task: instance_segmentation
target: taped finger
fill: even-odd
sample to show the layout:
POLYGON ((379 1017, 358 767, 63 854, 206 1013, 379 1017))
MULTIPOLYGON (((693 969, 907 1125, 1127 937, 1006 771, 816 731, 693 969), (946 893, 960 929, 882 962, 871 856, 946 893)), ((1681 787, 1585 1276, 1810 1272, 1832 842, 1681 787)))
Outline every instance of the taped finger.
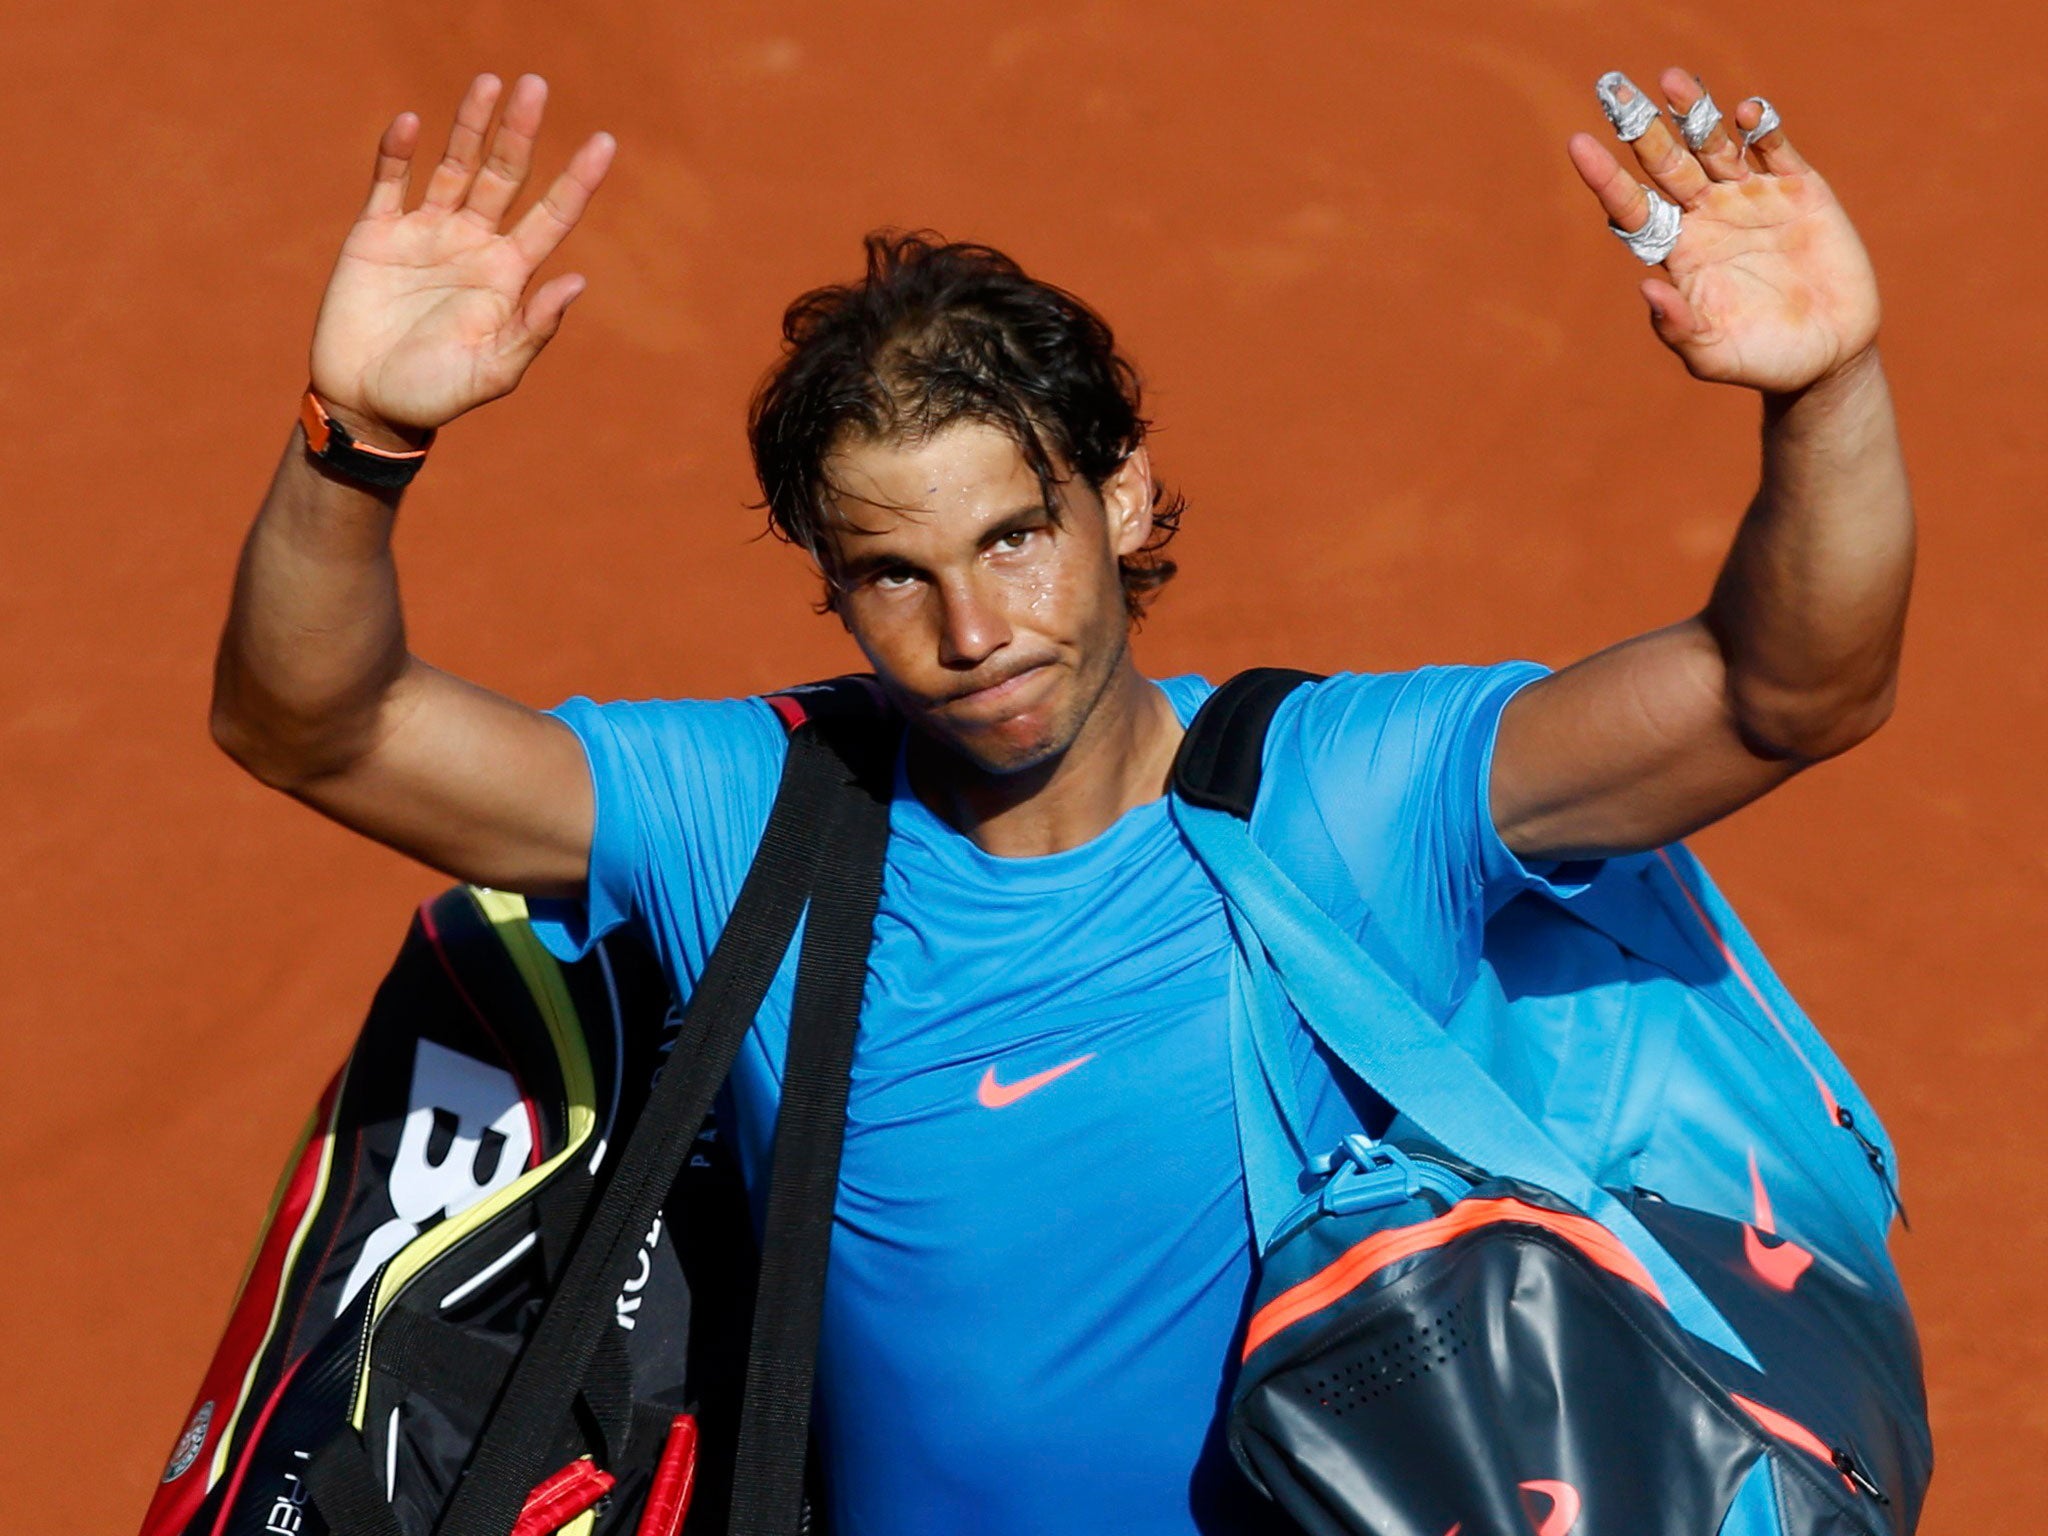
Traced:
MULTIPOLYGON (((1759 120, 1743 134, 1744 147, 1767 174, 1790 176, 1811 172, 1811 168, 1793 145, 1785 132, 1778 112, 1768 100, 1753 96, 1743 103, 1743 109, 1754 108, 1759 120)), ((1740 116, 1747 116, 1748 112, 1738 109, 1740 116)))
POLYGON ((1703 91, 1683 112, 1673 109, 1672 116, 1688 148, 1697 153, 1707 146, 1715 131, 1723 121, 1723 116, 1710 93, 1703 91))
POLYGON ((1744 149, 1754 147, 1759 140, 1782 127, 1782 122, 1778 112, 1769 100, 1760 96, 1754 96, 1746 100, 1758 107, 1760 115, 1756 125, 1743 134, 1744 149))
POLYGON ((1596 81, 1596 94, 1617 137, 1630 144, 1644 135, 1658 118, 1658 110, 1622 71, 1609 71, 1596 81))
POLYGON ((1681 209, 1652 189, 1646 187, 1643 191, 1647 208, 1647 218, 1640 228, 1630 230, 1611 222, 1610 229, 1638 259, 1651 266, 1660 265, 1669 257, 1679 240, 1682 224, 1681 209))
POLYGON ((1661 111, 1640 87, 1621 72, 1608 72, 1596 85, 1596 95, 1619 136, 1629 143, 1639 167, 1656 188, 1683 207, 1690 206, 1711 186, 1708 176, 1661 111))
POLYGON ((1660 77, 1664 93, 1671 104, 1670 114, 1677 133, 1681 136, 1708 177, 1717 182, 1740 181, 1752 173, 1734 124, 1720 109, 1699 77, 1674 68, 1660 77))

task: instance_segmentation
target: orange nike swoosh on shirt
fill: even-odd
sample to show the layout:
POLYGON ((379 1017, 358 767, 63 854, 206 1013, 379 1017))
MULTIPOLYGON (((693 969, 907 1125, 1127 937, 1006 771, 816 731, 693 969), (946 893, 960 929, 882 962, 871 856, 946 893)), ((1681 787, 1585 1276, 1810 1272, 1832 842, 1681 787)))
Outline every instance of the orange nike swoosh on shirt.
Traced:
POLYGON ((1055 1080, 1094 1059, 1092 1052, 1005 1085, 997 1080, 995 1067, 989 1066, 977 1088, 977 1100, 984 1108, 999 1109, 1008 1107, 1055 1080))

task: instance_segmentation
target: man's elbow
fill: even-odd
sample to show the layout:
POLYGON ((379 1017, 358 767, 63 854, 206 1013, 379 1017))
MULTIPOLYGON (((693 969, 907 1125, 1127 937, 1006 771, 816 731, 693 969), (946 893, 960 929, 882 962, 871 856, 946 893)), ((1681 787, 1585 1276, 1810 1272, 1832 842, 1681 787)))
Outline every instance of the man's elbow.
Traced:
POLYGON ((233 762, 267 787, 289 792, 305 779, 303 765, 296 763, 272 732, 267 732, 236 709, 216 698, 209 714, 210 734, 215 745, 233 762))
POLYGON ((297 724, 277 718, 266 718, 216 693, 209 715, 210 734, 216 746, 241 768, 267 787, 295 795, 316 781, 344 771, 362 754, 349 744, 338 741, 331 727, 297 724))
POLYGON ((1734 701, 1737 724, 1749 748, 1760 756, 1809 764, 1838 756, 1872 737, 1888 720, 1896 704, 1897 674, 1891 672, 1875 686, 1790 689, 1756 686, 1738 690, 1734 701))

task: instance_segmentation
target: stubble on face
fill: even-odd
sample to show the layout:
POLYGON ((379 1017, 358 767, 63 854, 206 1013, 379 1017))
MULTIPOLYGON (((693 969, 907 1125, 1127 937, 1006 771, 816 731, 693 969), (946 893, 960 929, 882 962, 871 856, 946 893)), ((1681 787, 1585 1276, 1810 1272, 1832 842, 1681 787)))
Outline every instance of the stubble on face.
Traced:
POLYGON ((1127 619, 1110 515, 1101 494, 1076 476, 1055 483, 1051 502, 1018 445, 1000 428, 964 421, 912 442, 868 441, 845 444, 830 460, 835 513, 829 556, 838 612, 911 725, 976 775, 1027 780, 1044 776, 1071 749, 1129 664, 1127 619))

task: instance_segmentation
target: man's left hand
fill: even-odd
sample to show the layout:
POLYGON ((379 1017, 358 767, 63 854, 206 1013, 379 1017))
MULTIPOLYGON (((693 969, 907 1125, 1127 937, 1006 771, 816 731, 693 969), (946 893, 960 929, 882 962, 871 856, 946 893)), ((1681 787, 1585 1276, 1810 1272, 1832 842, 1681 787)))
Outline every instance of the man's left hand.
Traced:
MULTIPOLYGON (((1637 166, 1682 215, 1677 244, 1641 286, 1657 334, 1699 379, 1743 385, 1770 394, 1792 394, 1860 359, 1876 341, 1880 310, 1874 274, 1859 238, 1834 194, 1777 127, 1744 145, 1764 113, 1754 97, 1737 105, 1694 152, 1662 111, 1631 146, 1637 166)), ((1567 149, 1575 167, 1616 227, 1632 231, 1644 227, 1653 209, 1643 185, 1592 134, 1573 136, 1567 149)), ((1672 68, 1659 81, 1672 110, 1682 114, 1705 93, 1697 77, 1672 68)), ((1615 93, 1624 105, 1640 93, 1632 83, 1619 83, 1615 93)))

